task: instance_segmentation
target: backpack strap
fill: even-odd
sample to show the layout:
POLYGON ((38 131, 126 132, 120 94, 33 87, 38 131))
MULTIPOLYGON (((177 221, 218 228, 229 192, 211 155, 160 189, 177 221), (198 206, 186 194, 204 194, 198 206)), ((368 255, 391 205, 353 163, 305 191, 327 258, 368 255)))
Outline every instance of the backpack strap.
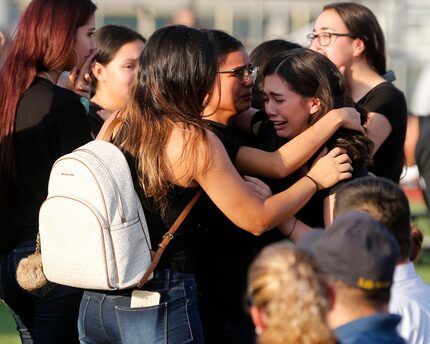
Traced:
POLYGON ((202 189, 200 189, 194 196, 181 213, 175 221, 170 228, 167 233, 165 233, 161 241, 158 245, 158 247, 153 257, 151 264, 148 268, 140 281, 137 286, 139 290, 147 281, 155 269, 165 249, 170 242, 173 238, 176 231, 188 214, 195 204, 202 193, 202 189))

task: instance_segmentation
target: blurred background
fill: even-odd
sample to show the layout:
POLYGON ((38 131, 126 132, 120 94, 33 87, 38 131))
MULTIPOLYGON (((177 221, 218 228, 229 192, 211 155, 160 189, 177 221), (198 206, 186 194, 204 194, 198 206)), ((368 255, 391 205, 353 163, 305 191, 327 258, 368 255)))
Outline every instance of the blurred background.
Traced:
MULTIPOLYGON (((306 46, 306 34, 312 31, 313 22, 325 4, 331 1, 311 0, 158 0, 95 0, 98 6, 97 16, 97 26, 108 24, 123 24, 135 29, 147 38, 157 28, 172 23, 183 23, 200 27, 221 29, 240 39, 245 45, 250 50, 266 39, 285 38, 306 46)), ((423 65, 430 60, 430 0, 370 0, 368 1, 358 1, 371 9, 378 19, 386 37, 389 68, 396 72, 396 86, 403 90, 409 100, 417 76, 423 65)), ((12 33, 20 14, 30 0, 0 0, 0 27, 12 33)))
MULTIPOLYGON (((190 26, 221 29, 240 39, 250 52, 254 47, 265 40, 279 38, 290 40, 306 46, 306 35, 312 31, 314 21, 324 5, 333 1, 309 0, 145 0, 93 0, 98 6, 96 17, 97 27, 109 24, 119 24, 128 26, 138 31, 148 38, 155 29, 173 23, 182 23, 190 26)), ((430 63, 430 0, 370 0, 368 1, 356 1, 370 8, 376 16, 385 34, 388 63, 388 69, 394 70, 396 77, 395 85, 404 92, 409 103, 418 76, 423 67, 430 63)), ((425 233, 424 249, 417 265, 418 273, 430 284, 430 222, 427 209, 423 201, 421 190, 415 183, 405 183, 403 187, 409 198, 413 214, 413 219, 425 233)), ((11 36, 19 17, 29 0, 0 0, 0 30, 11 36)), ((12 344, 20 342, 12 318, 0 301, 0 344, 12 344)))

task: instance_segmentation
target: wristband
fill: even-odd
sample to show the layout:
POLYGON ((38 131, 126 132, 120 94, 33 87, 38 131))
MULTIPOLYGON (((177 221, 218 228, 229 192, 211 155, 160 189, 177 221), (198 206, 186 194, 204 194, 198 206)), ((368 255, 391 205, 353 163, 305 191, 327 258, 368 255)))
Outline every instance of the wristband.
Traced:
POLYGON ((286 234, 286 236, 289 240, 291 236, 295 229, 297 222, 298 218, 296 216, 292 227, 289 232, 287 236, 286 234))
POLYGON ((319 190, 319 186, 317 182, 316 182, 314 178, 313 178, 307 174, 303 177, 307 177, 308 178, 315 184, 316 188, 316 192, 320 191, 319 190))

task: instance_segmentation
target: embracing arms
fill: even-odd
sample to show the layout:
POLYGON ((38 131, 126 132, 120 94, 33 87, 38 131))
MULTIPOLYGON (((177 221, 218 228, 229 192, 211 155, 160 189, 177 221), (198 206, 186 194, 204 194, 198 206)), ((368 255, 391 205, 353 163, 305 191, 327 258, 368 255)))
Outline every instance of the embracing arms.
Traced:
MULTIPOLYGON (((306 130, 282 146, 276 152, 269 152, 249 147, 242 146, 239 150, 235 161, 235 165, 240 172, 253 175, 264 176, 274 178, 282 178, 287 176, 307 162, 318 149, 341 127, 345 127, 363 132, 364 130, 360 123, 360 115, 355 109, 350 108, 333 109, 317 122, 306 130)), ((243 115, 239 113, 239 117, 250 117, 253 113, 249 112, 243 115)), ((246 127, 246 120, 242 122, 246 127)))
MULTIPOLYGON (((332 186, 339 181, 350 177, 351 165, 347 155, 337 148, 319 160, 307 174, 312 178, 304 177, 288 189, 282 192, 265 199, 260 198, 239 174, 231 162, 221 142, 213 133, 208 133, 208 147, 211 160, 210 166, 206 168, 205 172, 185 178, 188 170, 186 161, 179 159, 183 148, 183 132, 174 130, 170 139, 167 151, 172 167, 171 172, 175 178, 176 183, 183 184, 190 177, 200 185, 220 210, 233 222, 239 227, 257 235, 286 221, 302 207, 312 196, 318 190, 311 178, 315 180, 320 189, 332 186)), ((198 163, 201 154, 196 157, 198 163)))

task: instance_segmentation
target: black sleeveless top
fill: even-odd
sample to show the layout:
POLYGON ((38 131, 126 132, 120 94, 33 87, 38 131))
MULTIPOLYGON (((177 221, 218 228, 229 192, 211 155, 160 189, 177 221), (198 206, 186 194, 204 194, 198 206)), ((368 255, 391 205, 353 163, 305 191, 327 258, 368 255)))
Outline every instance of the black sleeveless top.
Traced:
MULTIPOLYGON (((173 239, 168 245, 161 258, 156 270, 168 269, 179 272, 193 273, 195 270, 194 256, 196 241, 196 230, 198 226, 198 222, 195 209, 192 209, 176 232, 173 239)), ((155 211, 152 200, 146 199, 143 203, 147 223, 151 239, 152 248, 156 250, 164 235, 199 189, 195 188, 185 188, 174 186, 169 196, 170 200, 170 205, 164 219, 160 216, 159 212, 155 211)))
MULTIPOLYGON (((197 264, 196 277, 199 293, 199 301, 202 318, 217 316, 223 317, 232 321, 237 321, 252 326, 251 321, 243 306, 243 299, 246 289, 246 282, 248 267, 258 252, 256 247, 254 235, 238 227, 225 216, 207 196, 203 195, 200 201, 196 206, 196 210, 200 215, 200 224, 198 232, 197 264)), ((252 137, 248 134, 233 126, 205 120, 210 129, 215 133, 224 146, 230 158, 234 163, 239 148, 244 145, 253 146, 252 137)))
MULTIPOLYGON (((141 201, 149 231, 152 249, 156 251, 158 245, 162 240, 163 236, 168 230, 197 192, 199 188, 185 188, 173 185, 169 194, 169 205, 165 216, 162 217, 155 204, 152 198, 146 197, 138 182, 137 173, 134 160, 129 153, 124 152, 130 168, 135 189, 141 201)), ((174 236, 165 250, 155 270, 157 271, 161 270, 168 269, 178 272, 189 273, 194 273, 195 269, 194 256, 196 241, 196 231, 198 224, 195 207, 194 207, 179 227, 174 236)))

